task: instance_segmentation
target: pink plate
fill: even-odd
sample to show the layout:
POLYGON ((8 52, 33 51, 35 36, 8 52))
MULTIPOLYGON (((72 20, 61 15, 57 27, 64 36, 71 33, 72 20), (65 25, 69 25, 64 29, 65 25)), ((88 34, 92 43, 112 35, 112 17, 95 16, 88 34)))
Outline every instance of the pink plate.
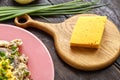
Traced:
POLYGON ((29 57, 28 66, 29 69, 31 73, 31 78, 34 80, 54 80, 54 69, 52 60, 50 54, 47 49, 40 40, 31 33, 26 30, 15 26, 3 24, 0 24, 0 40, 5 40, 9 41, 15 39, 22 39, 23 43, 23 45, 19 48, 21 49, 20 52, 23 53, 29 57))

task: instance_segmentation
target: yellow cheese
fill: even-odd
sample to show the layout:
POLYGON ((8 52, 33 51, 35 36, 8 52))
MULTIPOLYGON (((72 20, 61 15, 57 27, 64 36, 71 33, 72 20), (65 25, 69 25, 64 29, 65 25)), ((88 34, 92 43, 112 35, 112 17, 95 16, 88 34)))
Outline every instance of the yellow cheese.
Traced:
POLYGON ((12 72, 13 67, 9 64, 9 60, 8 59, 5 60, 5 59, 0 60, 0 68, 1 70, 4 70, 3 72, 0 72, 0 77, 3 74, 3 72, 6 72, 5 76, 3 76, 3 79, 5 77, 9 78, 7 80, 15 80, 15 78, 12 72), (5 63, 5 65, 3 66, 3 63, 5 63), (4 68, 5 67, 5 68, 4 68))
POLYGON ((85 17, 79 17, 79 18, 73 30, 72 37, 71 35, 70 45, 73 46, 87 47, 94 48, 98 48, 100 44, 104 29, 107 18, 106 16, 87 16, 85 17))

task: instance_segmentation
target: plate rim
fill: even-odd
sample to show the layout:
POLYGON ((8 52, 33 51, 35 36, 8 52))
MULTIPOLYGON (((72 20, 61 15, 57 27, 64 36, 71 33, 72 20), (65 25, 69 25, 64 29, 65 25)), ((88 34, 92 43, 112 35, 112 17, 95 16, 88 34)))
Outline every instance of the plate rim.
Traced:
POLYGON ((22 28, 15 25, 10 24, 6 24, 0 23, 0 27, 4 26, 14 28, 25 32, 29 34, 34 37, 37 41, 39 41, 42 46, 45 50, 48 56, 51 63, 52 70, 51 74, 52 72, 52 79, 50 80, 54 80, 55 75, 54 70, 55 72, 54 67, 54 65, 53 60, 51 56, 49 51, 45 45, 41 40, 41 39, 36 36, 36 35, 31 32, 27 30, 22 28))

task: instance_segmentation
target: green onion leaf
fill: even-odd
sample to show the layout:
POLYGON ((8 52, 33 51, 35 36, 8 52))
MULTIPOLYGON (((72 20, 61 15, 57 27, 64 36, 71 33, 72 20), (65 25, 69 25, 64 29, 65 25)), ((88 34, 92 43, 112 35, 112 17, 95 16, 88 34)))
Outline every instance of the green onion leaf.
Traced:
POLYGON ((25 15, 23 14, 28 14, 34 16, 45 16, 60 15, 75 14, 79 14, 87 12, 93 9, 101 7, 107 5, 105 4, 100 4, 102 5, 96 4, 100 1, 99 0, 95 0, 90 2, 84 2, 81 0, 74 0, 72 1, 71 1, 59 4, 52 5, 44 4, 29 5, 27 6, 8 6, 0 7, 0 21, 2 21, 14 18, 18 16, 25 15))
POLYGON ((1 51, 0 52, 0 56, 3 57, 5 56, 5 53, 1 51))

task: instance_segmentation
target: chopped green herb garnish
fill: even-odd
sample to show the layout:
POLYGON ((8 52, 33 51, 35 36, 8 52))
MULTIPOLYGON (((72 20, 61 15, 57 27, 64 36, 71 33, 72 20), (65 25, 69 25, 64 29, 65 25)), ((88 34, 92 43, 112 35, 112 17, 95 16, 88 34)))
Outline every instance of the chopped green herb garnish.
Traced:
POLYGON ((2 68, 0 68, 0 72, 3 77, 6 73, 6 71, 2 68))
POLYGON ((0 56, 3 57, 5 56, 5 53, 1 51, 0 52, 0 56))
POLYGON ((17 48, 16 46, 12 46, 11 48, 14 52, 17 48))
POLYGON ((14 58, 9 58, 10 63, 13 63, 14 62, 14 58))
POLYGON ((0 80, 3 80, 5 78, 2 76, 0 76, 0 80))
POLYGON ((29 74, 29 72, 28 71, 24 71, 24 76, 28 76, 29 74))
POLYGON ((2 65, 4 69, 7 67, 8 63, 5 61, 1 63, 3 64, 2 65))
POLYGON ((0 80, 7 80, 9 79, 5 76, 0 76, 0 80))

